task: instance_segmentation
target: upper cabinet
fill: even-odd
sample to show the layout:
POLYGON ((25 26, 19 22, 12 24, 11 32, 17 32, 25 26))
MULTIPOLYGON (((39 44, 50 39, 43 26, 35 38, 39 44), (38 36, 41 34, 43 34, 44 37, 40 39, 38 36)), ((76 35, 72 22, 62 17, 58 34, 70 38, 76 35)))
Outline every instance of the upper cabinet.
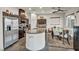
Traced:
POLYGON ((46 19, 41 16, 38 20, 37 18, 37 27, 40 28, 46 28, 46 19))

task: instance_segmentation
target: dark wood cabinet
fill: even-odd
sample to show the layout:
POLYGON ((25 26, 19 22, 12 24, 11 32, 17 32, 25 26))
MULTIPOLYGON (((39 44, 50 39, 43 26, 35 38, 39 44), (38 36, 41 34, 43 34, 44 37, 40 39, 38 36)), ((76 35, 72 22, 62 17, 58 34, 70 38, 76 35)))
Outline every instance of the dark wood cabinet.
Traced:
POLYGON ((46 19, 38 19, 37 22, 37 27, 40 28, 46 28, 46 19))
POLYGON ((25 10, 21 9, 19 9, 19 38, 23 38, 24 37, 26 33, 24 32, 26 32, 26 28, 28 28, 29 23, 29 19, 27 17, 25 13, 25 10))
POLYGON ((29 25, 29 20, 28 19, 24 19, 20 18, 19 25, 20 25, 19 28, 19 38, 25 37, 24 36, 26 31, 26 27, 27 29, 29 25))
POLYGON ((38 19, 37 22, 37 24, 46 24, 46 19, 38 19))

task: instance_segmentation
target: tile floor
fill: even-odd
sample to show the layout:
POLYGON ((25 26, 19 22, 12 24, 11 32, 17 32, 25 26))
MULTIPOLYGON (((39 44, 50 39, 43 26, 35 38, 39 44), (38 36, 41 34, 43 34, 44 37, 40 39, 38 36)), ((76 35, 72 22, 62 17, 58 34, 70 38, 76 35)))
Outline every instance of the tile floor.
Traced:
POLYGON ((24 37, 20 39, 12 45, 5 49, 5 51, 22 51, 26 48, 25 45, 25 41, 26 43, 25 37, 24 37))
POLYGON ((68 44, 68 43, 64 38, 64 43, 62 38, 62 40, 61 40, 54 38, 53 40, 50 33, 48 35, 48 44, 49 46, 53 46, 65 48, 69 48, 72 49, 73 47, 73 39, 69 40, 70 44, 68 44))
MULTIPOLYGON (((73 44, 71 42, 71 45, 68 45, 66 42, 64 46, 62 43, 63 42, 56 39, 52 39, 50 34, 48 34, 48 51, 74 51, 73 48, 73 44)), ((25 45, 26 42, 25 37, 21 39, 20 39, 15 43, 9 47, 4 50, 6 51, 27 51, 25 45)))
POLYGON ((73 46, 73 40, 68 41, 70 42, 70 46, 65 40, 63 45, 63 40, 59 40, 55 38, 53 40, 51 34, 52 33, 48 33, 48 50, 51 51, 74 51, 73 46))

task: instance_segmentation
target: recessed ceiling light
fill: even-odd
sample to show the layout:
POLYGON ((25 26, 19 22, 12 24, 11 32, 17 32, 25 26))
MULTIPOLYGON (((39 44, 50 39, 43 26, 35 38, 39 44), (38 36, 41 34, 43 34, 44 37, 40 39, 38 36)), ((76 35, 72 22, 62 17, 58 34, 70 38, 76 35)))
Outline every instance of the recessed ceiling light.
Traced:
POLYGON ((32 10, 30 7, 29 10, 32 10))

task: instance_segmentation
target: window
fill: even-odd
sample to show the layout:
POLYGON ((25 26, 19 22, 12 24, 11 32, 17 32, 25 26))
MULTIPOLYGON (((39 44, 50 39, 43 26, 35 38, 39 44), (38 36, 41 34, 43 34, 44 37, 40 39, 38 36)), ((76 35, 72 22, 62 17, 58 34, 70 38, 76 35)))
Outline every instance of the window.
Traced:
POLYGON ((74 15, 69 15, 68 17, 67 15, 66 23, 66 27, 69 28, 73 28, 74 24, 75 26, 76 19, 74 15))

